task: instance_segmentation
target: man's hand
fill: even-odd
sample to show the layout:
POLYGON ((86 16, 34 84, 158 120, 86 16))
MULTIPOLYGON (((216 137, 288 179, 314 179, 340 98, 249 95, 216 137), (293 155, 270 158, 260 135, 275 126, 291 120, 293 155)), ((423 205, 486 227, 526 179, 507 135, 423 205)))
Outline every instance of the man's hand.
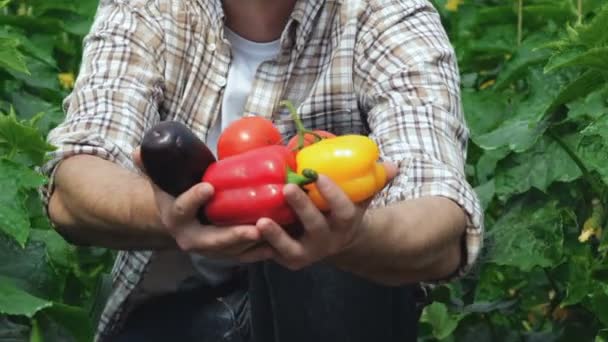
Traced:
MULTIPOLYGON (((297 239, 293 238, 280 226, 269 218, 262 218, 256 224, 263 237, 275 250, 274 260, 288 269, 297 270, 334 255, 338 254, 348 248, 356 239, 365 219, 365 214, 371 200, 357 204, 353 203, 341 189, 326 176, 320 175, 316 183, 319 191, 329 205, 329 213, 325 214, 318 209, 302 189, 295 185, 291 184, 284 186, 284 192, 286 199, 297 215, 303 227, 303 234, 297 239)), ((386 164, 389 181, 396 175, 396 167, 390 164, 386 164)))
MULTIPOLYGON (((199 211, 213 195, 213 187, 207 183, 200 183, 190 189, 176 198, 158 188, 155 184, 151 184, 154 190, 154 194, 161 220, 168 232, 175 240, 180 249, 192 253, 198 253, 205 256, 239 261, 244 263, 253 262, 269 259, 273 256, 273 251, 269 246, 260 244, 261 236, 256 226, 252 225, 221 227, 200 224, 198 217, 199 211)), ((138 148, 133 155, 134 161, 143 170, 138 148)))

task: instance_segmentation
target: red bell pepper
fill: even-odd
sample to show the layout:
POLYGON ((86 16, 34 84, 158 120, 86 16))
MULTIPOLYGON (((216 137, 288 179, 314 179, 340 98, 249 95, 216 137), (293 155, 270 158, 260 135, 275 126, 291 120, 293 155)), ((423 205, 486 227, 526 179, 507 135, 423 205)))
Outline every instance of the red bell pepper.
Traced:
POLYGON ((310 173, 305 176, 299 175, 294 172, 297 168, 295 159, 291 151, 286 146, 273 145, 255 149, 223 159, 209 166, 201 181, 210 183, 214 188, 214 194, 205 207, 205 216, 216 225, 256 224, 257 220, 263 217, 269 218, 282 225, 294 223, 296 215, 285 200, 282 190, 284 185, 288 183, 303 185, 316 181, 316 174, 310 173))

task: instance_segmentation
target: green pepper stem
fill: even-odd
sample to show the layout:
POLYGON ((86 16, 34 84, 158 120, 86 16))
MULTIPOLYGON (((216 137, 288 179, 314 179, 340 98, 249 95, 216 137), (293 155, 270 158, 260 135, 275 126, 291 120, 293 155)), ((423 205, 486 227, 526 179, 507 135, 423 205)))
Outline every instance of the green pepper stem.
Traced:
POLYGON ((299 151, 304 147, 305 139, 305 134, 311 134, 315 139, 315 143, 323 139, 320 135, 312 131, 305 128, 297 112, 297 110, 291 101, 287 100, 280 101, 280 105, 287 107, 287 108, 290 113, 290 115, 294 121, 297 131, 298 140, 297 149, 299 151))
POLYGON ((287 172, 287 182, 285 183, 291 184, 295 184, 301 186, 315 182, 318 178, 318 174, 313 170, 307 169, 303 170, 302 175, 296 173, 288 169, 287 172))

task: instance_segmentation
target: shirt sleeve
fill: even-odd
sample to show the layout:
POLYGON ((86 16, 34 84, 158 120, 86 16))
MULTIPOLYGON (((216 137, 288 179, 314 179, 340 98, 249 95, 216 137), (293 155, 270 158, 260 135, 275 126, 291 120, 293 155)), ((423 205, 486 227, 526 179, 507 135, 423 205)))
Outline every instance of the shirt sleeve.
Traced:
POLYGON ((90 32, 84 40, 83 57, 80 72, 72 92, 64 101, 65 120, 50 132, 47 140, 58 149, 48 155, 48 160, 40 170, 51 179, 40 191, 46 208, 54 187, 54 177, 57 166, 61 161, 72 156, 83 154, 93 155, 114 162, 127 168, 133 168, 131 153, 140 142, 145 131, 159 121, 159 103, 163 94, 163 38, 161 30, 150 5, 145 5, 143 0, 128 1, 104 0, 100 5, 90 32))
POLYGON ((464 276, 476 263, 482 246, 483 226, 483 212, 476 194, 466 179, 464 171, 469 133, 462 112, 459 85, 459 73, 454 52, 434 8, 425 0, 406 1, 383 1, 383 8, 368 7, 355 55, 355 87, 359 89, 362 104, 368 112, 367 118, 372 138, 378 143, 383 159, 398 163, 400 173, 374 200, 371 206, 382 206, 399 201, 427 196, 441 196, 451 199, 465 211, 467 218, 467 225, 464 239, 465 257, 460 269, 450 280, 464 276))

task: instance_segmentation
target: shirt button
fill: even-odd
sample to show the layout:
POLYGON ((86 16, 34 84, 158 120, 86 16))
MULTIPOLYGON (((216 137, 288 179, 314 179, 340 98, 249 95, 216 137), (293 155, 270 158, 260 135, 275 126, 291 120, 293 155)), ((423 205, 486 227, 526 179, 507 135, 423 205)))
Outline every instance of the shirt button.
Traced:
POLYGON ((216 50, 216 44, 214 43, 210 43, 208 46, 208 51, 212 52, 216 50))
POLYGON ((227 82, 225 77, 222 77, 218 79, 217 84, 221 87, 222 87, 226 86, 227 82))

